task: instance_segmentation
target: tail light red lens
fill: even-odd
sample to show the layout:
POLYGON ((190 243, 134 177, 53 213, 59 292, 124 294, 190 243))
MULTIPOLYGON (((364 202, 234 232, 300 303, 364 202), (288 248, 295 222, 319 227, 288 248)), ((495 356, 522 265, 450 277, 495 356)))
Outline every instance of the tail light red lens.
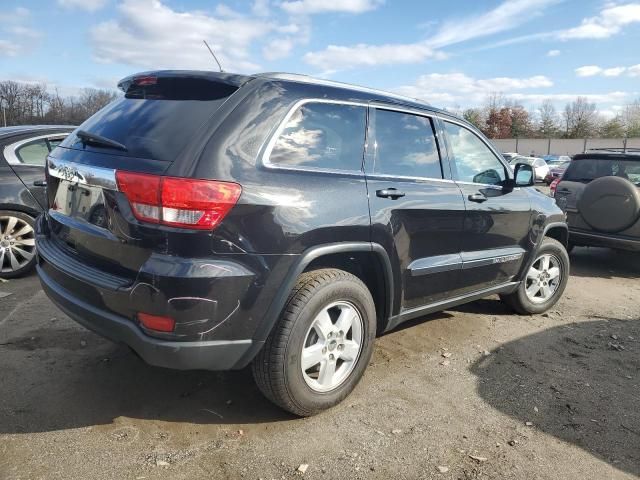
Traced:
POLYGON ((135 216, 139 219, 147 222, 160 223, 160 200, 161 180, 160 176, 120 171, 116 171, 116 178, 120 189, 127 196, 135 216))
POLYGON ((555 197, 555 195, 558 183, 561 181, 559 180, 561 179, 557 178, 550 184, 550 195, 553 197, 555 197))
POLYGON ((175 320, 169 317, 153 315, 145 313, 139 312, 138 315, 138 319, 143 326, 151 330, 162 332, 173 332, 175 325, 175 320))
POLYGON ((211 229, 216 227, 236 204, 242 191, 241 186, 235 183, 218 181, 159 176, 122 171, 117 171, 116 176, 119 188, 127 197, 136 218, 143 221, 183 228, 198 229, 211 229))

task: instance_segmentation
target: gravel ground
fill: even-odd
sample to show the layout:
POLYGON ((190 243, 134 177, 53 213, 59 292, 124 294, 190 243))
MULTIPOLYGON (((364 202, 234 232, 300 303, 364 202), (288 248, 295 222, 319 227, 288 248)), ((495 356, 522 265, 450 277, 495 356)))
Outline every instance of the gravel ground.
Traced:
POLYGON ((419 479, 627 479, 640 477, 640 279, 640 256, 599 249, 576 249, 572 257, 572 276, 563 299, 546 315, 514 316, 494 297, 420 319, 378 339, 374 356, 362 382, 342 405, 317 417, 299 420, 275 408, 259 394, 248 372, 179 372, 149 367, 126 349, 109 343, 70 321, 47 300, 34 276, 0 284, 0 479, 146 479, 165 478, 330 479, 334 478, 419 479), (304 474, 296 470, 303 464, 309 465, 304 474))

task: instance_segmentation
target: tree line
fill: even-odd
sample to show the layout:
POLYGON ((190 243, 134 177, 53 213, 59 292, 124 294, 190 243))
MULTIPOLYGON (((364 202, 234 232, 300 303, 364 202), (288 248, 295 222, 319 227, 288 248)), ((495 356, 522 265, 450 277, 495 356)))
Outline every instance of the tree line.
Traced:
POLYGON ((39 84, 21 83, 13 81, 0 81, 0 126, 7 126, 31 124, 79 125, 94 113, 119 96, 115 91, 103 89, 85 88, 76 95, 61 95, 57 89, 50 90, 46 84, 39 84))
POLYGON ((479 108, 458 109, 456 112, 477 127, 487 136, 494 139, 513 138, 591 138, 595 137, 608 138, 627 138, 640 137, 640 99, 626 105, 613 118, 606 118, 599 112, 595 103, 591 102, 585 97, 578 97, 567 104, 559 113, 551 100, 545 100, 536 108, 529 110, 522 105, 506 99, 499 94, 492 94, 487 99, 484 106, 479 108))

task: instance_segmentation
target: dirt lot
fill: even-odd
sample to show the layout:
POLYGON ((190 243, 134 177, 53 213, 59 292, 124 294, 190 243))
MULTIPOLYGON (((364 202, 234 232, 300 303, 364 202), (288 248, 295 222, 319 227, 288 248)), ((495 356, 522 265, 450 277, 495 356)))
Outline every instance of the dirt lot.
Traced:
POLYGON ((47 300, 33 277, 0 284, 0 292, 11 293, 0 300, 0 478, 103 479, 205 478, 290 479, 370 478, 499 479, 610 479, 639 478, 640 470, 640 257, 596 249, 575 249, 573 271, 565 296, 549 314, 526 317, 513 316, 495 297, 421 319, 378 339, 373 360, 356 392, 342 405, 315 418, 297 419, 283 413, 261 397, 248 373, 177 372, 149 367, 124 348, 109 343, 71 322, 47 300), (302 464, 310 465, 304 475, 295 471, 302 464))

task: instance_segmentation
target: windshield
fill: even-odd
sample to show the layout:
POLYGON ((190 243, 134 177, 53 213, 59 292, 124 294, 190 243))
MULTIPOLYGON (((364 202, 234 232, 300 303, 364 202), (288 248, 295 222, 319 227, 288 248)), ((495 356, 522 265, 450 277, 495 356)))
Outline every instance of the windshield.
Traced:
POLYGON ((636 185, 640 185, 640 160, 604 159, 582 159, 571 162, 564 175, 563 180, 587 183, 597 178, 608 176, 616 176, 627 179, 636 185))
POLYGON ((534 165, 534 163, 536 159, 532 157, 518 157, 512 162, 515 164, 523 164, 534 165))

